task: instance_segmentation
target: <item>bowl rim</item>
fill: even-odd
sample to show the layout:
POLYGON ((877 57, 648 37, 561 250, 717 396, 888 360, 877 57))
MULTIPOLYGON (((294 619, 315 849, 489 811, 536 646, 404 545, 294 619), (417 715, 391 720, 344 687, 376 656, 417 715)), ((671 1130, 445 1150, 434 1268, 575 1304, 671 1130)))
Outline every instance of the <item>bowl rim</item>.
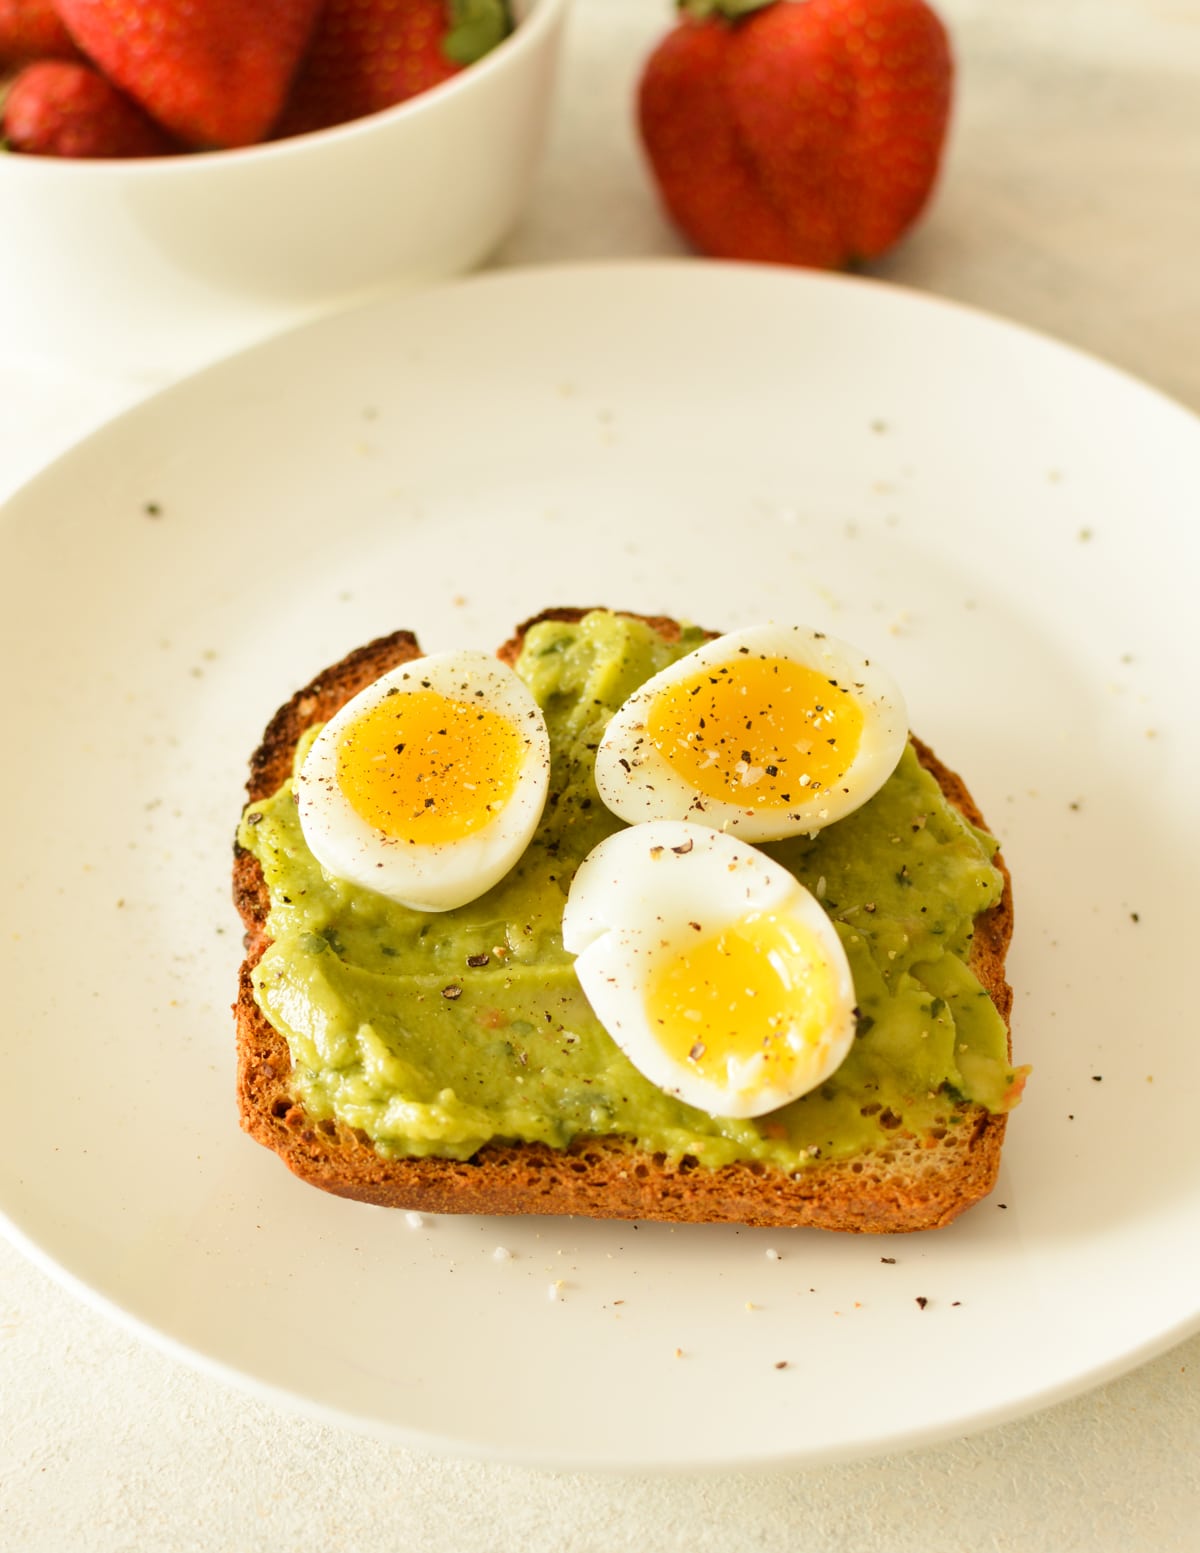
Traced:
POLYGON ((509 63, 536 49, 561 20, 573 0, 514 0, 514 9, 520 10, 511 32, 484 57, 444 81, 390 107, 342 123, 276 140, 261 141, 247 146, 182 152, 150 157, 106 158, 78 158, 0 153, 0 179, 17 169, 16 176, 72 177, 85 167, 93 180, 109 177, 153 179, 175 176, 198 176, 216 166, 245 166, 297 157, 312 148, 365 137, 382 125, 418 118, 438 111, 440 104, 473 89, 471 83, 506 69, 509 63))

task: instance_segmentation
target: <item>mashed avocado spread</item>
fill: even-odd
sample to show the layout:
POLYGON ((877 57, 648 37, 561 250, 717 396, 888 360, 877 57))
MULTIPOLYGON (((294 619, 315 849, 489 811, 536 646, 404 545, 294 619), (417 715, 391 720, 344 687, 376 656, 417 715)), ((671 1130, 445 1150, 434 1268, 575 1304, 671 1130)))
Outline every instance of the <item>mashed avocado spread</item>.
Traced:
POLYGON ((588 851, 622 824, 599 801, 592 776, 594 749, 609 717, 638 685, 703 640, 695 630, 670 645, 637 620, 596 611, 577 624, 543 622, 529 631, 517 669, 544 710, 553 746, 550 797, 534 840, 513 870, 481 898, 446 913, 422 914, 326 875, 304 844, 290 782, 244 815, 237 839, 261 864, 272 902, 266 930, 273 941, 253 974, 257 1002, 292 1051, 294 1091, 314 1120, 333 1116, 369 1135, 381 1155, 467 1158, 488 1141, 540 1142, 563 1148, 579 1135, 621 1135, 640 1148, 711 1165, 758 1160, 789 1169, 878 1147, 899 1127, 921 1136, 955 1124, 959 1101, 1007 1110, 1014 1082, 1003 1021, 967 965, 974 918, 999 900, 1003 880, 991 861, 994 844, 951 809, 909 745, 894 775, 864 807, 818 834, 770 844, 765 849, 821 898, 847 951, 856 990, 859 1032, 848 1058, 823 1086, 766 1117, 746 1121, 715 1118, 675 1100, 640 1076, 592 1015, 561 942, 561 915, 572 875, 588 851))

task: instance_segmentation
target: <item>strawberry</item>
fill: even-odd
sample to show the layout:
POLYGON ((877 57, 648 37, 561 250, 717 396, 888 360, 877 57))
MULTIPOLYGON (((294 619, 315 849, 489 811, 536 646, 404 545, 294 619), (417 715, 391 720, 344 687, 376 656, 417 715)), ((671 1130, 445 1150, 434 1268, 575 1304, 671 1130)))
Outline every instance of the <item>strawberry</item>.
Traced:
POLYGON ((117 158, 157 156, 181 149, 177 144, 133 102, 89 64, 46 59, 26 66, 15 78, 5 99, 3 121, 5 139, 9 149, 29 154, 75 158, 117 158))
POLYGON ((282 135, 298 134, 358 118, 385 109, 443 82, 498 44, 512 27, 506 0, 327 0, 311 46, 277 132, 282 135))
POLYGON ((256 0, 252 5, 233 0, 55 0, 60 14, 75 42, 113 82, 135 99, 152 117, 188 145, 199 149, 248 145, 266 138, 279 114, 320 10, 321 0, 256 0))
POLYGON ((668 214, 698 251, 714 256, 830 268, 879 256, 899 240, 921 213, 935 182, 950 113, 954 67, 946 31, 925 0, 678 0, 683 17, 647 59, 638 90, 638 121, 644 148, 668 214))
POLYGON ((0 0, 0 70, 13 70, 32 60, 54 58, 77 59, 79 54, 56 11, 51 0, 0 0))

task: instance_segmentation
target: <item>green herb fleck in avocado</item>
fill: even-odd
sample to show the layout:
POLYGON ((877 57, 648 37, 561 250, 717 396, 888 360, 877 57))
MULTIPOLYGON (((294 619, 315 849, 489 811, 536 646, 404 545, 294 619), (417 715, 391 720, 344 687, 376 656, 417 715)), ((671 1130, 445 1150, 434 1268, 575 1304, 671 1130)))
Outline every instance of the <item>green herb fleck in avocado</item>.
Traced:
POLYGON ((845 1062, 821 1088, 757 1121, 714 1118, 674 1100, 641 1077, 595 1020, 561 944, 561 914, 573 872, 588 851, 621 824, 598 800, 592 775, 594 749, 610 715, 640 683, 701 642, 700 633, 687 631, 670 645, 640 621, 596 611, 576 623, 544 622, 530 630, 517 668, 546 713, 553 751, 550 797, 535 840, 510 874, 478 900, 449 912, 426 916, 325 875, 304 844, 289 784, 244 815, 238 842, 259 859, 270 893, 269 947, 254 973, 256 998, 291 1050, 296 1094, 314 1120, 335 1115, 370 1136, 381 1155, 467 1158, 488 1141, 542 1142, 562 1148, 581 1135, 618 1135, 674 1159, 689 1155, 710 1166, 755 1159, 795 1170, 818 1158, 844 1158, 877 1145, 901 1127, 921 1136, 954 1125, 962 1102, 1001 1112, 1011 1104, 1014 1082, 1003 1021, 966 964, 975 916, 999 900, 1003 879, 990 860, 994 845, 950 808, 909 747, 885 787, 861 809, 812 838, 796 838, 764 848, 822 897, 849 956, 858 1002, 857 1040, 845 1062))

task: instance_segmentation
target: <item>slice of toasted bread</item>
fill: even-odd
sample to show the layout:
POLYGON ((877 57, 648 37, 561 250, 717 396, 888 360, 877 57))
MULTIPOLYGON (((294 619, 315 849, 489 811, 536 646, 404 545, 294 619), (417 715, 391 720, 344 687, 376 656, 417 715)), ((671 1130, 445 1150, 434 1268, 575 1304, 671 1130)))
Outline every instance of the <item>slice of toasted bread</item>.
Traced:
MULTIPOLYGON (((935 1140, 894 1132, 883 1147, 846 1160, 817 1160, 794 1174, 758 1163, 733 1163, 716 1168, 639 1151, 623 1138, 582 1137, 562 1151, 540 1144, 488 1144, 467 1161, 432 1158, 383 1158, 366 1135, 335 1120, 309 1118, 291 1090, 291 1057, 286 1040, 267 1021, 254 998, 250 973, 268 945, 265 927, 269 901, 258 862, 248 851, 235 849, 234 899, 247 931, 235 1011, 238 1047, 238 1099, 242 1125, 256 1140, 275 1151, 297 1176, 330 1192, 374 1204, 439 1213, 584 1215, 590 1217, 813 1227, 856 1232, 910 1231, 944 1226, 990 1191, 996 1179, 1007 1116, 969 1105, 959 1124, 935 1140)), ((359 648, 296 694, 273 718, 251 762, 248 802, 263 801, 290 776, 297 739, 385 671, 421 653, 411 633, 399 632, 359 648)), ((1002 860, 995 858, 1005 880, 1001 901, 977 919, 969 965, 1008 1025, 1012 995, 1003 971, 1012 928, 1011 882, 1002 860)), ((978 827, 985 823, 963 781, 914 738, 919 758, 953 806, 978 827)), ((514 663, 528 629, 542 619, 577 620, 587 611, 563 608, 528 621, 498 654, 514 663)), ((668 640, 678 636, 678 623, 660 616, 647 621, 668 640)))

